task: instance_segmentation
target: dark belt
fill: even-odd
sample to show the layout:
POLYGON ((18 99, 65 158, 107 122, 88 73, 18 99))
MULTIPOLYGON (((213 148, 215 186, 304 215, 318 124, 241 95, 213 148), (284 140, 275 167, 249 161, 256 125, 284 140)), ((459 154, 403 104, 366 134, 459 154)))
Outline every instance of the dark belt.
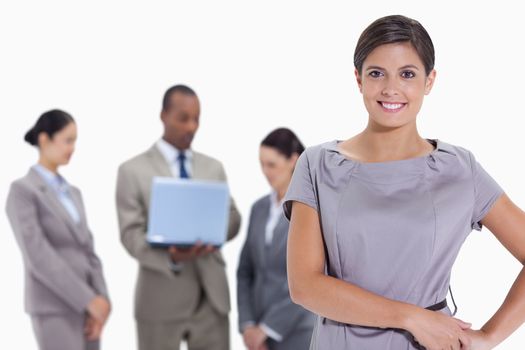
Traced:
POLYGON ((446 307, 447 305, 447 301, 446 299, 442 300, 442 301, 432 305, 425 308, 426 309, 433 311, 437 311, 442 309, 446 307))
MULTIPOLYGON (((446 307, 447 306, 447 302, 446 297, 444 300, 440 302, 435 304, 425 308, 432 311, 437 311, 442 309, 446 307)), ((454 310, 452 314, 453 317, 456 314, 457 310, 457 306, 454 299, 450 285, 449 286, 449 290, 453 304, 454 304, 454 310)))

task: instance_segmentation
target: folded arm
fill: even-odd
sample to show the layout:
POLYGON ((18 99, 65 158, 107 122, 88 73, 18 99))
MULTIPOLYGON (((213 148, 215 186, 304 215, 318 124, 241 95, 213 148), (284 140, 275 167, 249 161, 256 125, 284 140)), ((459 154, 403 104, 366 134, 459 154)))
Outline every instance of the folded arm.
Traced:
POLYGON ((412 333, 419 343, 430 348, 445 348, 458 349, 461 344, 465 345, 469 343, 469 338, 462 330, 470 325, 439 312, 430 311, 415 305, 389 299, 371 292, 351 283, 324 274, 325 258, 325 251, 317 211, 311 207, 298 201, 293 201, 289 233, 287 258, 289 287, 292 300, 307 309, 326 318, 344 323, 365 326, 384 328, 397 328, 404 329, 412 333))

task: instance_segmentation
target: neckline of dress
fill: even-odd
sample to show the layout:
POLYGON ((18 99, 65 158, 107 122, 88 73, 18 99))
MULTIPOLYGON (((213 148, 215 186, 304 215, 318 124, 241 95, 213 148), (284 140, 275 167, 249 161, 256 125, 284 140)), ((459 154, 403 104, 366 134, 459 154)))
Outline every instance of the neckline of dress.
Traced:
POLYGON ((423 160, 433 156, 439 151, 441 150, 441 141, 438 139, 433 139, 425 138, 425 140, 435 147, 432 151, 424 155, 420 156, 402 159, 384 161, 374 162, 366 162, 360 161, 350 158, 346 156, 339 150, 338 145, 344 140, 333 140, 330 145, 330 149, 334 151, 341 157, 348 162, 356 164, 362 166, 367 166, 395 164, 406 163, 423 160))

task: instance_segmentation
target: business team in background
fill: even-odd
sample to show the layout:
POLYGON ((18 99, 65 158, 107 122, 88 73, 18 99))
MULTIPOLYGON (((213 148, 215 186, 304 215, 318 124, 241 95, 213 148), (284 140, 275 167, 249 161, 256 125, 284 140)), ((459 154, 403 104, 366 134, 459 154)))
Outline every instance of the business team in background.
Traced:
MULTIPOLYGON (((151 148, 123 163, 118 169, 116 199, 121 242, 129 254, 137 260, 139 266, 135 292, 135 315, 139 350, 179 349, 182 341, 187 342, 189 350, 230 349, 228 314, 230 310, 229 290, 226 275, 224 258, 218 249, 200 243, 188 249, 154 248, 145 241, 152 179, 156 176, 227 181, 223 166, 218 160, 193 150, 190 146, 199 126, 200 103, 195 91, 184 85, 176 85, 165 91, 160 118, 164 127, 163 135, 151 148)), ((7 200, 6 212, 23 256, 26 277, 25 300, 40 350, 99 350, 101 334, 111 309, 100 260, 94 252, 93 237, 88 227, 80 191, 65 180, 59 173, 59 167, 68 163, 74 151, 77 129, 74 119, 64 111, 52 110, 43 114, 25 136, 25 140, 39 149, 39 159, 26 176, 12 183, 7 200)), ((286 241, 288 225, 280 207, 298 157, 305 147, 289 129, 277 129, 265 138, 260 147, 261 166, 272 188, 272 193, 255 202, 251 212, 248 233, 238 268, 239 320, 246 347, 251 350, 278 349, 299 349, 308 347, 314 316, 290 301, 287 284, 286 265, 286 241)), ((227 240, 233 239, 240 230, 241 216, 231 198, 227 240)))
MULTIPOLYGON (((344 141, 334 140, 306 149, 289 129, 275 129, 261 143, 259 151, 261 167, 271 187, 270 193, 253 203, 237 272, 238 284, 239 329, 248 350, 276 350, 315 349, 494 349, 525 322, 525 266, 519 274, 500 307, 479 330, 457 318, 447 305, 451 268, 467 235, 486 226, 522 265, 525 260, 525 214, 466 148, 419 136, 416 120, 425 96, 431 92, 436 77, 434 45, 427 31, 418 21, 401 15, 380 17, 361 33, 354 54, 355 78, 369 116, 366 129, 344 141), (313 333, 313 317, 301 305, 318 315, 313 333)), ((154 248, 145 242, 152 177, 159 176, 227 181, 221 162, 190 149, 199 124, 200 106, 198 96, 188 86, 176 85, 165 93, 160 116, 165 132, 150 149, 119 166, 116 197, 121 240, 127 252, 139 262, 135 311, 139 350, 175 350, 185 340, 190 350, 229 349, 229 293, 223 256, 215 247, 198 244, 190 248, 154 248)), ((99 258, 95 254, 80 192, 58 173, 59 167, 67 164, 73 154, 77 131, 73 118, 63 111, 53 110, 43 114, 24 139, 39 150, 39 159, 26 176, 12 183, 5 208, 24 260, 26 308, 41 350, 79 350, 100 349, 100 337, 111 308, 99 258)), ((241 218, 231 198, 227 239, 231 240, 238 233, 241 218)))

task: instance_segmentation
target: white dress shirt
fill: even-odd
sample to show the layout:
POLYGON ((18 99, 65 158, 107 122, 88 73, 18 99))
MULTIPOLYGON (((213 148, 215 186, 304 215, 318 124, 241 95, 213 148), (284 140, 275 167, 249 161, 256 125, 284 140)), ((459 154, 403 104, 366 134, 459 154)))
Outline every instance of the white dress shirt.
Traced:
POLYGON ((284 215, 282 208, 284 196, 279 202, 277 199, 277 194, 274 190, 270 194, 270 206, 269 215, 266 223, 265 232, 265 243, 269 246, 271 243, 273 238, 274 230, 280 219, 284 215))
MULTIPOLYGON (((180 179, 180 163, 178 158, 181 151, 163 139, 162 138, 157 141, 156 146, 170 167, 173 176, 180 179)), ((192 159, 193 155, 191 149, 183 150, 185 157, 184 166, 190 178, 191 178, 192 174, 192 159)))

